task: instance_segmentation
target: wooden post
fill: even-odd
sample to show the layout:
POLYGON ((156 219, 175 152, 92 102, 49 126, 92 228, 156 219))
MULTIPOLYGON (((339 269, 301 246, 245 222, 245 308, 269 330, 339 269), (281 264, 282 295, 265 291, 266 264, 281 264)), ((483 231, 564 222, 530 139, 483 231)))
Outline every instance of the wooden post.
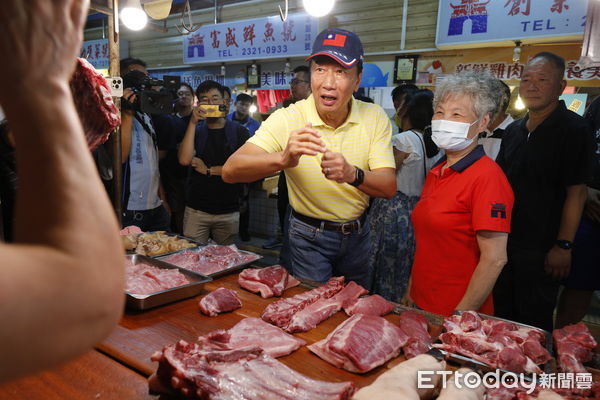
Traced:
MULTIPOLYGON (((122 156, 121 147, 121 134, 120 127, 117 127, 111 136, 112 151, 113 157, 113 190, 112 197, 113 206, 120 225, 121 223, 123 211, 122 196, 122 184, 123 180, 122 173, 122 165, 121 160, 122 156)), ((108 15, 109 47, 109 55, 110 59, 109 70, 109 75, 112 77, 120 76, 120 61, 119 38, 119 9, 118 0, 107 0, 108 7, 111 11, 111 15, 108 15)), ((119 109, 121 108, 121 98, 112 98, 119 109)))

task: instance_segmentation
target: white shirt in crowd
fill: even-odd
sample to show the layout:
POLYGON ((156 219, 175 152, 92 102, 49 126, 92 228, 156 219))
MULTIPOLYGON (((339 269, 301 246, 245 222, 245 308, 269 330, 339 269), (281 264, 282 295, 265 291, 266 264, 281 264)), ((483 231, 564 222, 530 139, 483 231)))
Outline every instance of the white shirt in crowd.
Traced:
POLYGON ((514 120, 511 115, 507 115, 507 116, 496 128, 493 132, 486 130, 482 136, 478 139, 478 143, 483 146, 485 152, 487 156, 494 160, 495 160, 499 152, 502 138, 502 136, 505 130, 514 120))
POLYGON ((434 157, 428 158, 426 157, 424 141, 422 134, 413 130, 408 130, 392 136, 392 143, 393 147, 402 152, 409 154, 403 162, 400 168, 398 168, 396 174, 397 190, 408 196, 420 196, 424 183, 426 175, 429 170, 443 155, 443 151, 439 151, 434 157))

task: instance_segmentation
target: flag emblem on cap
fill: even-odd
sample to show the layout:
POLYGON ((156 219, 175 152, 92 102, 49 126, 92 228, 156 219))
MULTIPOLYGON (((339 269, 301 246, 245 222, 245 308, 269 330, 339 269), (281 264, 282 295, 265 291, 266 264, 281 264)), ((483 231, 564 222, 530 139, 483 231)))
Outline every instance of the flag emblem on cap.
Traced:
POLYGON ((346 39, 347 36, 342 34, 335 34, 329 33, 323 43, 323 45, 329 46, 344 47, 346 39))

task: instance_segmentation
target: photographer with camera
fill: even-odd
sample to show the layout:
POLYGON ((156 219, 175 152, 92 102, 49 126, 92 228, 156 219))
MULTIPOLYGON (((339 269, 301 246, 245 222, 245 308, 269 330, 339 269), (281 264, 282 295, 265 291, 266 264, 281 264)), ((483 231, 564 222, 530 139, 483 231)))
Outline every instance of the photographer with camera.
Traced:
POLYGON ((206 244, 210 237, 218 244, 226 245, 233 244, 239 229, 240 185, 225 183, 221 177, 222 166, 231 155, 246 142, 249 137, 248 130, 236 122, 227 119, 223 86, 214 81, 208 80, 198 86, 196 93, 199 104, 193 111, 185 136, 180 146, 178 154, 180 164, 192 166, 186 190, 186 204, 183 226, 184 235, 206 244))
POLYGON ((163 202, 162 189, 160 183, 159 169, 158 140, 150 115, 141 111, 139 95, 148 77, 145 63, 137 59, 123 59, 121 63, 121 73, 123 77, 124 90, 122 106, 122 123, 121 127, 123 175, 124 180, 123 189, 123 197, 124 210, 122 218, 122 226, 136 225, 143 231, 164 231, 169 230, 170 222, 170 216, 163 202))

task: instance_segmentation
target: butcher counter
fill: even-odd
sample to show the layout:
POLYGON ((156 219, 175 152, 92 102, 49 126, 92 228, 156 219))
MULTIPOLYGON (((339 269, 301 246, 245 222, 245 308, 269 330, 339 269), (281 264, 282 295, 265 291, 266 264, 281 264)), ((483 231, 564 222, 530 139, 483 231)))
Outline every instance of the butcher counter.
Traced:
MULTIPOLYGON (((149 394, 146 379, 157 369, 157 364, 149 359, 155 351, 181 339, 192 342, 199 336, 218 329, 229 329, 246 317, 259 317, 266 306, 279 298, 264 299, 239 287, 237 282, 238 274, 234 273, 205 284, 203 292, 199 296, 141 312, 126 311, 122 319, 111 335, 94 349, 77 359, 48 371, 12 382, 0 385, 0 399, 45 399, 171 399, 171 396, 158 396, 149 394), (243 304, 241 309, 214 317, 207 317, 198 311, 198 302, 201 297, 219 287, 224 287, 236 290, 243 304)), ((335 382, 352 381, 359 387, 369 385, 388 368, 404 360, 401 356, 365 374, 354 374, 335 367, 313 354, 304 346, 293 353, 278 360, 299 372, 313 379, 335 382)), ((295 334, 310 344, 324 338, 348 317, 342 312, 338 312, 309 332, 295 334)), ((299 286, 287 290, 283 296, 288 297, 305 291, 309 287, 299 286)), ((385 318, 397 324, 399 315, 391 314, 385 318)))
MULTIPOLYGON (((246 317, 259 317, 264 308, 279 298, 263 299, 260 295, 241 289, 237 282, 238 273, 234 273, 205 284, 203 292, 199 296, 141 312, 126 311, 119 324, 107 339, 97 346, 97 350, 92 351, 77 359, 57 368, 23 379, 0 385, 0 399, 34 399, 117 399, 126 400, 167 398, 149 395, 145 378, 157 370, 157 363, 150 360, 151 355, 156 351, 181 339, 192 342, 199 336, 218 329, 228 329, 246 317), (241 309, 214 317, 205 316, 197 310, 200 297, 219 287, 224 287, 236 290, 243 304, 241 309)), ((310 378, 331 382, 352 381, 359 387, 370 385, 385 369, 385 365, 365 374, 354 374, 335 367, 313 354, 304 346, 293 353, 278 360, 310 378)), ((322 339, 348 317, 342 312, 338 312, 309 332, 295 334, 310 344, 322 339)), ((307 287, 299 286, 287 290, 283 295, 287 297, 306 291, 307 287)), ((397 323, 398 315, 387 315, 388 319, 397 323)), ((404 356, 385 364, 389 366, 398 363, 404 356)))

